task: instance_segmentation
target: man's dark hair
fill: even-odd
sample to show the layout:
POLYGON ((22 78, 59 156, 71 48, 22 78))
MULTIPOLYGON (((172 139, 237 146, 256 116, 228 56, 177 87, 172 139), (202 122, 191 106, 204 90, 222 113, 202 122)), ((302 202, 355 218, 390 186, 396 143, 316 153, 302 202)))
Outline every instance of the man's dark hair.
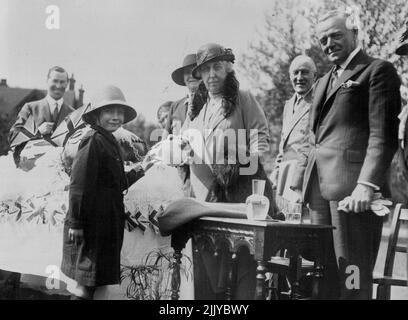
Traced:
POLYGON ((69 78, 69 76, 67 71, 63 68, 58 66, 55 66, 50 68, 47 75, 47 79, 49 78, 52 71, 60 72, 61 73, 65 73, 67 77, 67 81, 69 78))

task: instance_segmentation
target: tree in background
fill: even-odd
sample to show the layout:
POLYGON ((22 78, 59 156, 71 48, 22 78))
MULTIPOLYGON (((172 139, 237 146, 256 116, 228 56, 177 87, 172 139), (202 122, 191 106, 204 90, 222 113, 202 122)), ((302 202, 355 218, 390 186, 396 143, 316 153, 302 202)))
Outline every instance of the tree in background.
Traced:
POLYGON ((8 114, 4 113, 0 113, 0 156, 5 155, 9 152, 10 148, 8 140, 8 136, 11 125, 10 120, 8 114))
POLYGON ((249 80, 261 105, 265 111, 270 126, 271 142, 271 162, 267 163, 265 168, 269 173, 273 168, 273 158, 277 155, 280 138, 282 115, 284 104, 294 94, 289 77, 289 67, 291 62, 297 55, 304 54, 309 55, 315 62, 318 68, 318 76, 324 74, 329 68, 323 53, 312 32, 312 20, 317 17, 317 13, 320 8, 315 6, 315 2, 297 0, 281 1, 273 0, 270 12, 265 15, 265 22, 264 29, 258 33, 258 38, 249 47, 248 53, 244 54, 239 65, 249 80))
POLYGON ((359 36, 362 48, 370 55, 388 60, 394 64, 402 78, 403 84, 402 92, 406 102, 408 95, 408 77, 407 62, 394 54, 396 43, 394 39, 399 35, 408 16, 408 2, 404 0, 293 0, 286 1, 271 0, 271 11, 265 15, 265 23, 263 29, 258 32, 257 38, 250 45, 247 53, 240 58, 241 62, 238 66, 240 71, 245 75, 254 89, 259 102, 265 111, 270 126, 271 140, 271 154, 270 161, 266 166, 266 170, 270 172, 273 167, 273 161, 277 154, 280 137, 283 106, 293 93, 289 78, 289 66, 294 57, 300 54, 309 55, 316 63, 319 77, 328 71, 330 67, 315 35, 315 27, 320 17, 329 10, 341 7, 352 9, 355 13, 361 29, 359 36))

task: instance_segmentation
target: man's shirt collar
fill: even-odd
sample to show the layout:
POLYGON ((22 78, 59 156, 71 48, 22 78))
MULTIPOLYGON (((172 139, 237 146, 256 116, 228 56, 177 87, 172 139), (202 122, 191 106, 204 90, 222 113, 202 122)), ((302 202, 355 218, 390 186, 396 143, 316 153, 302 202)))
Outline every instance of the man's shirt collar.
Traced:
POLYGON ((63 103, 63 98, 61 98, 58 100, 56 100, 53 98, 48 94, 47 93, 46 99, 50 107, 51 115, 54 112, 55 104, 58 103, 58 111, 60 111, 63 103))
POLYGON ((352 60, 358 53, 361 49, 362 48, 358 46, 357 48, 350 53, 347 59, 343 63, 339 65, 340 69, 338 69, 338 74, 340 77, 340 75, 348 66, 352 60))

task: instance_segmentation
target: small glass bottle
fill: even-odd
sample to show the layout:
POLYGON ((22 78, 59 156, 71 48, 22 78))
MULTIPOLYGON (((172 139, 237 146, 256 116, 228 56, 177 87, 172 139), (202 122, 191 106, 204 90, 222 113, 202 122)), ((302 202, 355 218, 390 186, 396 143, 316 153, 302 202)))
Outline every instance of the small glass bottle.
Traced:
POLYGON ((266 219, 270 204, 269 200, 264 194, 265 184, 265 180, 254 179, 252 182, 252 194, 246 200, 246 212, 248 220, 264 220, 266 219))

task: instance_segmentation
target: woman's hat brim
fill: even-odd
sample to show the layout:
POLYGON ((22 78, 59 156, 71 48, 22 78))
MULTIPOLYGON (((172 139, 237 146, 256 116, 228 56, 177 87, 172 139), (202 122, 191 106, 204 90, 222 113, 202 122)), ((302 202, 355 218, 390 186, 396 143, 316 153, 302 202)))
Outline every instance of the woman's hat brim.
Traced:
POLYGON ((187 65, 179 68, 174 71, 171 75, 172 78, 175 83, 181 86, 186 86, 184 79, 184 70, 188 68, 194 67, 196 64, 197 63, 192 63, 194 64, 187 65))
POLYGON ((396 54, 401 55, 408 55, 408 42, 401 44, 396 50, 396 54))
POLYGON ((195 67, 192 71, 192 74, 195 79, 200 80, 201 80, 201 77, 198 71, 201 66, 209 62, 222 61, 227 61, 234 62, 234 56, 232 56, 229 54, 224 54, 226 55, 216 56, 214 57, 204 61, 200 64, 195 67))
POLYGON ((102 101, 97 104, 98 105, 92 106, 91 110, 86 112, 82 115, 82 119, 87 123, 92 125, 95 124, 95 120, 96 120, 95 116, 98 110, 99 110, 104 107, 111 106, 118 106, 123 107, 124 111, 124 124, 131 121, 137 117, 137 113, 135 109, 131 106, 130 105, 125 103, 121 100, 110 100, 108 101, 102 101))

